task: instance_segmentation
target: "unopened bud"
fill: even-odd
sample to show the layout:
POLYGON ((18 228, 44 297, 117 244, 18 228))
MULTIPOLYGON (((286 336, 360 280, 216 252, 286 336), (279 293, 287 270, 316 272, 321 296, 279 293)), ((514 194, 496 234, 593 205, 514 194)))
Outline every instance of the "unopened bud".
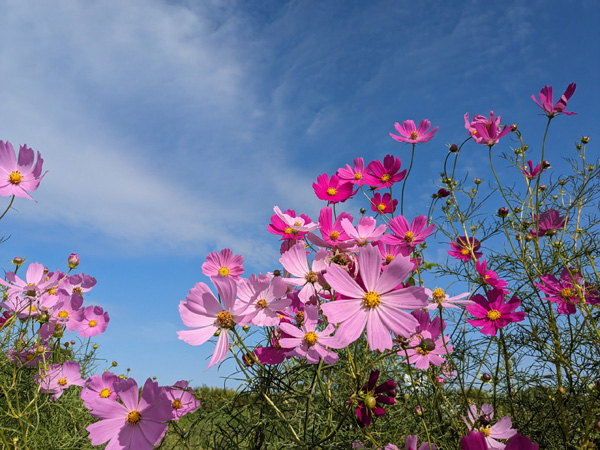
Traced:
POLYGON ((475 184, 478 185, 482 183, 482 180, 478 178, 477 177, 474 181, 475 184))
POLYGON ((559 199, 558 198, 558 195, 554 195, 551 197, 555 200, 559 199))
POLYGON ((63 344, 65 348, 68 348, 70 344, 68 343, 70 342, 64 342, 64 344, 63 344))
POLYGON ((74 340, 72 340, 70 341, 71 345, 75 345, 76 343, 76 341, 74 340))
POLYGON ((19 266, 24 262, 23 258, 19 257, 15 257, 14 259, 13 257, 12 264, 19 266))
POLYGON ((492 378, 490 374, 488 373, 483 373, 481 376, 481 380, 485 382, 489 382, 491 379, 492 378))
POLYGON ((436 347, 435 343, 432 339, 426 338, 421 341, 420 346, 422 349, 428 352, 429 352, 433 351, 436 347))
POLYGON ((498 216, 502 218, 508 217, 509 211, 508 207, 505 206, 498 209, 498 216))
POLYGON ((243 328, 244 332, 248 332, 250 328, 250 326, 248 325, 247 325, 243 326, 243 328))
POLYGON ((577 150, 580 150, 584 147, 580 144, 577 144, 576 147, 577 150))
POLYGON ((64 333, 64 329, 62 324, 60 323, 58 323, 54 325, 53 333, 53 337, 57 338, 61 338, 62 337, 64 333))
POLYGON ((449 151, 453 153, 454 153, 458 151, 458 146, 456 144, 452 144, 451 146, 450 144, 449 151))
POLYGON ((71 253, 68 258, 68 265, 70 269, 74 269, 79 265, 80 261, 80 260, 79 256, 75 253, 71 253))
POLYGON ((365 214, 366 211, 365 208, 360 208, 360 214, 365 214))
POLYGON ((600 431, 600 421, 597 421, 595 425, 595 428, 600 431))
POLYGON ((50 273, 49 272, 49 268, 48 267, 44 267, 43 273, 46 274, 50 273))
POLYGON ((522 209, 519 207, 515 207, 517 208, 513 208, 515 209, 513 210, 515 214, 518 214, 522 212, 522 209))
POLYGON ((95 344, 91 347, 95 350, 96 350, 100 347, 96 344, 95 344))
POLYGON ((273 275, 276 277, 280 277, 281 275, 281 271, 277 269, 273 271, 273 275))
POLYGON ((549 161, 545 160, 542 163, 542 167, 543 169, 547 169, 551 167, 551 163, 549 161))
POLYGON ((533 236, 530 234, 526 234, 528 235, 524 235, 526 236, 524 237, 526 241, 531 241, 533 240, 533 236))
POLYGON ((539 187, 540 191, 545 191, 547 188, 547 186, 545 185, 540 185, 539 187))
POLYGON ((558 183, 561 187, 562 186, 566 185, 567 181, 565 180, 559 180, 558 183))
POLYGON ((113 367, 117 367, 118 363, 116 361, 112 361, 112 365, 113 367))
POLYGON ((444 198, 450 195, 450 192, 447 190, 442 188, 438 190, 437 195, 440 198, 444 198))
POLYGON ((581 142, 584 144, 588 144, 590 141, 590 140, 589 136, 584 136, 581 138, 581 142))
POLYGON ((452 200, 451 199, 447 199, 446 202, 447 205, 451 205, 452 204, 452 200))
POLYGON ((435 380, 436 385, 441 386, 445 383, 445 379, 443 377, 437 376, 436 375, 435 380))
POLYGON ((419 416, 422 416, 423 414, 423 408, 422 410, 421 406, 416 406, 415 409, 415 414, 419 416))
POLYGON ((513 123, 511 126, 511 131, 513 132, 517 131, 518 127, 516 123, 513 123))
POLYGON ((566 389, 562 386, 561 385, 558 389, 558 391, 560 394, 565 395, 566 393, 566 389))
POLYGON ((154 381, 156 381, 157 377, 155 376, 153 376, 152 379, 154 381))

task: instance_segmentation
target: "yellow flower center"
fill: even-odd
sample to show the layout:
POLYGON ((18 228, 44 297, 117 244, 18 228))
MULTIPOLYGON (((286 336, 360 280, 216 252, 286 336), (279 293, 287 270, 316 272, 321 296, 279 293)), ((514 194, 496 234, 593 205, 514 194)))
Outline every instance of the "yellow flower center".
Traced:
POLYGON ((569 300, 573 297, 575 296, 575 294, 572 289, 568 288, 565 288, 561 290, 561 294, 560 294, 564 299, 569 300))
POLYGON ((101 390, 99 396, 102 398, 107 398, 109 397, 111 393, 110 389, 106 388, 105 388, 101 390))
POLYGON ((56 286, 54 286, 47 292, 51 295, 56 295, 56 286))
POLYGON ((230 271, 227 267, 223 266, 218 271, 218 273, 222 276, 227 276, 229 275, 230 271))
POLYGON ((336 231, 332 231, 329 236, 331 240, 336 241, 340 235, 340 232, 336 231))
POLYGON ((303 224, 298 221, 295 221, 294 223, 294 227, 295 226, 297 227, 302 225, 303 224))
POLYGON ((377 205, 377 209, 382 212, 383 211, 386 209, 386 205, 382 203, 381 203, 377 205))
POLYGON ((326 191, 329 196, 335 196, 337 194, 337 190, 334 188, 328 188, 327 191, 326 191))
POLYGON ((217 314, 216 324, 221 328, 233 328, 233 315, 229 312, 224 310, 217 314))
POLYGON ((175 399, 172 403, 172 407, 175 409, 180 409, 182 407, 182 403, 181 400, 177 399, 175 399))
POLYGON ((410 243, 414 241, 415 240, 414 233, 410 231, 407 231, 404 236, 404 240, 408 243, 410 243))
POLYGON ((58 317, 62 319, 65 319, 69 317, 69 313, 65 310, 63 310, 58 313, 58 317))
POLYGON ((416 350, 419 354, 424 355, 426 355, 430 353, 431 352, 424 349, 421 347, 417 347, 416 350))
POLYGON ((16 185, 20 183, 22 180, 22 176, 19 171, 13 171, 9 176, 9 182, 16 185))
POLYGON ((370 292, 366 293, 363 299, 363 304, 367 307, 372 309, 377 307, 381 302, 379 294, 376 293, 372 291, 368 291, 370 292))
POLYGON ((137 425, 141 420, 141 416, 140 412, 136 410, 133 410, 128 413, 126 420, 126 422, 133 426, 133 425, 137 425))
POLYGON ((311 331, 307 333, 306 332, 304 339, 308 346, 312 346, 315 345, 318 339, 318 337, 316 333, 311 331))
POLYGON ((307 281, 308 282, 312 284, 316 283, 318 280, 318 274, 313 271, 309 271, 305 278, 307 281))
POLYGON ((267 301, 264 299, 259 299, 256 303, 256 309, 263 309, 267 308, 267 301))
POLYGON ((360 173, 355 173, 354 175, 354 179, 357 180, 363 179, 362 178, 362 174, 360 173))
POLYGON ((501 317, 501 313, 497 310, 493 309, 487 312, 487 318, 492 321, 494 321, 500 318, 501 317))
POLYGON ((293 230, 291 227, 287 227, 284 229, 284 233, 287 234, 291 234, 293 230))
POLYGON ((436 288, 432 293, 432 297, 435 302, 440 303, 445 300, 445 292, 440 288, 436 288))
POLYGON ((61 386, 65 386, 67 383, 67 379, 63 377, 58 380, 58 384, 61 386))
POLYGON ((90 322, 89 320, 89 325, 90 327, 94 327, 97 326, 97 321, 93 320, 91 320, 90 322))
POLYGON ((386 173, 381 176, 381 180, 384 182, 388 182, 389 181, 391 177, 390 174, 386 173))
POLYGON ((388 254, 385 259, 386 264, 387 264, 391 263, 394 259, 394 256, 390 254, 388 254))
POLYGON ((80 287, 74 287, 73 290, 73 292, 77 293, 78 295, 82 296, 82 291, 80 287))
POLYGON ((470 254, 470 253, 469 249, 464 248, 460 251, 461 255, 466 256, 470 254))
POLYGON ((489 437, 491 431, 489 426, 485 426, 487 427, 480 427, 479 431, 485 435, 485 437, 489 437))
POLYGON ((28 353, 25 357, 26 361, 31 361, 35 356, 36 355, 32 353, 28 353))
POLYGON ((36 312, 36 310, 35 305, 34 307, 33 305, 29 307, 29 313, 32 314, 36 312))
POLYGON ((412 131, 414 132, 411 132, 410 139, 415 140, 418 138, 418 133, 416 131, 412 131))

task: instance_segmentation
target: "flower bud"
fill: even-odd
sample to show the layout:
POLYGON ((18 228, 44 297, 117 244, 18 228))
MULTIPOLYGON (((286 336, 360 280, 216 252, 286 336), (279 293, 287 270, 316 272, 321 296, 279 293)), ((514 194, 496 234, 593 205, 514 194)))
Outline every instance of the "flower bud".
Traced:
POLYGON ((72 340, 70 341, 71 345, 75 345, 76 343, 76 341, 74 340, 72 340))
POLYGON ((79 265, 80 261, 80 260, 79 256, 75 253, 71 253, 68 258, 68 265, 70 269, 74 269, 79 265))
POLYGON ((440 198, 444 198, 449 196, 450 194, 451 193, 447 190, 443 188, 442 188, 438 190, 437 195, 440 198))
POLYGON ((19 257, 14 257, 12 261, 12 264, 16 265, 18 268, 24 262, 23 258, 19 257))
POLYGON ((491 422, 491 418, 490 416, 486 414, 482 414, 478 419, 479 423, 481 423, 481 425, 486 426, 490 424, 491 422))
POLYGON ((515 209, 513 210, 515 214, 518 214, 522 212, 522 209, 519 207, 515 207, 517 208, 513 208, 515 209))
POLYGON ((273 271, 273 275, 276 277, 280 277, 281 275, 281 271, 278 269, 277 269, 273 271))
POLYGON ((539 188, 540 191, 545 191, 547 188, 547 186, 545 185, 540 185, 539 188))
POLYGON ((112 361, 112 365, 113 367, 117 367, 118 363, 116 361, 112 361))
POLYGON ((423 414, 423 408, 422 410, 421 406, 416 406, 415 409, 415 414, 419 416, 422 416, 423 414))
POLYGON ((490 374, 488 373, 483 373, 481 376, 481 380, 485 382, 489 382, 491 379, 492 378, 490 374))
POLYGON ((584 136, 581 138, 581 142, 584 144, 588 144, 590 141, 590 140, 589 136, 584 136))
POLYGON ((477 185, 480 185, 482 182, 482 180, 478 178, 474 179, 474 183, 477 185))
POLYGON ((436 347, 435 343, 432 339, 426 338, 421 341, 420 346, 422 349, 428 352, 429 352, 433 351, 436 347))
POLYGON ((580 144, 577 144, 576 147, 577 150, 580 150, 584 147, 580 144))
POLYGON ((551 197, 555 200, 559 199, 558 198, 558 195, 554 195, 551 197))
POLYGON ((533 240, 533 236, 530 234, 526 234, 528 235, 524 235, 526 236, 524 237, 526 241, 531 241, 533 240))
POLYGON ((597 421, 595 425, 595 428, 600 431, 600 421, 597 421))
POLYGON ((452 200, 451 199, 447 199, 446 202, 447 205, 451 205, 452 204, 452 200))
POLYGON ((365 398, 364 403, 370 410, 376 406, 376 398, 371 395, 367 395, 365 398))
POLYGON ((70 344, 68 343, 70 342, 64 342, 64 344, 63 344, 65 348, 68 348, 70 344))
POLYGON ((64 328, 62 324, 60 323, 58 323, 54 325, 53 333, 53 337, 58 338, 58 339, 63 337, 64 332, 64 328))
POLYGON ((100 347, 96 344, 95 344, 91 347, 95 350, 96 350, 100 347))
POLYGON ((247 325, 243 326, 243 328, 244 332, 248 332, 250 328, 250 326, 248 325, 247 325))
POLYGON ((513 132, 517 131, 518 127, 516 123, 513 123, 511 126, 511 131, 513 132))
POLYGON ((565 180, 559 180, 558 183, 561 187, 562 186, 566 185, 567 181, 565 180))
POLYGON ((49 273, 49 269, 48 267, 44 267, 43 273, 46 275, 49 273))
POLYGON ((505 206, 498 209, 498 216, 502 218, 508 217, 509 211, 508 207, 505 206))
POLYGON ((562 386, 559 386, 558 388, 558 392, 563 395, 567 394, 566 393, 566 389, 562 386))
POLYGON ((551 167, 551 163, 549 161, 545 160, 542 163, 542 167, 543 169, 547 169, 551 167))
POLYGON ((152 379, 154 381, 156 381, 157 377, 155 376, 153 376, 152 379))
POLYGON ((445 383, 445 379, 443 377, 437 376, 435 378, 435 384, 439 386, 441 386, 445 383))
POLYGON ((453 153, 454 153, 458 151, 458 146, 456 144, 452 144, 451 146, 450 144, 449 151, 453 153))
POLYGON ((364 215, 366 211, 365 208, 360 208, 360 214, 363 214, 364 215))

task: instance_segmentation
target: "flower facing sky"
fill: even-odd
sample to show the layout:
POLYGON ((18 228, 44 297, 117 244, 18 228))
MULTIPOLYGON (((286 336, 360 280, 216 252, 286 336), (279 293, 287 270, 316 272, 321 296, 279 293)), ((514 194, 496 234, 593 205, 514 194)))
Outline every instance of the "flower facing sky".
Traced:
POLYGON ((574 93, 576 88, 576 84, 571 82, 564 93, 557 102, 557 103, 553 105, 553 90, 551 86, 546 86, 540 91, 539 98, 539 103, 534 94, 531 97, 540 108, 545 111, 546 115, 551 118, 559 114, 573 115, 577 114, 575 113, 563 110, 574 93))
POLYGON ((28 192, 35 191, 38 187, 45 173, 42 176, 42 170, 43 160, 38 151, 37 156, 37 160, 34 165, 34 151, 23 144, 19 150, 18 160, 16 159, 14 149, 11 143, 7 141, 6 143, 0 140, 0 196, 10 196, 23 197, 32 199, 28 192))
POLYGON ((376 192, 371 200, 371 208, 374 212, 382 214, 393 214, 398 204, 398 200, 394 199, 392 200, 390 193, 386 193, 382 195, 378 192, 376 192))
POLYGON ((117 397, 114 387, 115 382, 119 381, 118 376, 111 372, 106 371, 101 375, 93 375, 86 381, 85 385, 80 394, 86 408, 93 409, 94 404, 99 401, 115 401, 117 397))
POLYGON ((355 165, 352 167, 346 163, 346 168, 341 168, 337 170, 337 175, 341 180, 345 182, 349 182, 360 187, 364 185, 365 181, 364 180, 364 161, 362 157, 354 158, 353 164, 355 165))
POLYGON ((244 271, 243 264, 244 260, 242 255, 233 255, 233 253, 230 249, 226 248, 219 253, 215 252, 211 252, 208 256, 206 262, 202 264, 202 273, 208 277, 215 277, 220 276, 222 277, 229 276, 237 279, 244 271))
POLYGON ((591 285, 588 283, 581 283, 581 273, 574 271, 572 272, 566 267, 561 270, 560 280, 550 273, 544 275, 540 277, 541 283, 536 283, 536 286, 548 296, 544 299, 558 304, 558 313, 563 314, 574 314, 577 310, 576 305, 581 303, 580 294, 586 302, 592 304, 597 304, 600 300, 590 293, 588 289, 591 285))
POLYGON ((387 234, 382 240, 384 243, 395 244, 411 250, 417 246, 425 242, 426 239, 434 233, 435 225, 431 225, 427 226, 427 217, 422 215, 415 217, 410 225, 404 216, 398 216, 389 221, 388 226, 394 234, 387 234))
POLYGON ((466 262, 473 260, 477 261, 483 254, 482 252, 478 252, 481 246, 479 241, 472 237, 468 238, 461 236, 457 237, 456 241, 450 243, 452 250, 446 251, 449 255, 456 259, 466 262))
POLYGON ((343 181, 336 175, 332 175, 330 180, 327 174, 322 174, 317 177, 317 183, 313 183, 313 188, 317 197, 330 203, 344 202, 356 193, 353 189, 353 184, 350 182, 343 181))
POLYGON ((542 170, 541 163, 534 167, 533 166, 533 162, 534 161, 530 160, 526 163, 528 164, 529 168, 527 168, 523 166, 522 170, 525 177, 529 180, 533 180, 538 177, 541 173, 545 172, 545 170, 542 170))
POLYGON ((399 157, 395 157, 392 155, 385 155, 383 163, 378 160, 371 161, 365 170, 364 179, 366 185, 380 189, 390 187, 397 182, 402 181, 406 175, 406 170, 399 172, 401 165, 401 161, 399 157))
POLYGON ((493 425, 490 425, 494 416, 494 409, 491 404, 484 403, 478 413, 476 405, 471 404, 468 411, 468 418, 463 416, 463 420, 470 429, 476 427, 484 436, 489 450, 503 450, 506 445, 495 439, 508 439, 517 434, 517 430, 512 428, 512 421, 510 417, 505 416, 493 425))
POLYGON ((430 131, 429 131, 431 124, 429 120, 422 119, 417 129, 413 120, 404 121, 401 126, 399 123, 395 123, 395 127, 400 136, 390 133, 390 136, 398 142, 405 142, 414 144, 427 142, 433 138, 439 127, 436 127, 430 131))
POLYGON ((466 310, 476 318, 467 320, 470 324, 476 327, 482 327, 481 333, 492 336, 496 335, 498 330, 513 322, 519 322, 525 319, 525 312, 522 311, 514 312, 516 308, 520 307, 521 301, 514 295, 508 302, 504 303, 505 295, 501 289, 494 289, 487 292, 487 299, 478 293, 470 299, 476 304, 466 306, 466 310))
POLYGON ((499 140, 511 131, 511 126, 500 126, 501 116, 495 117, 494 112, 490 110, 490 117, 489 119, 477 114, 469 124, 467 112, 465 115, 465 127, 476 142, 490 147, 499 142, 499 140))
POLYGON ((61 397, 64 390, 73 385, 83 386, 85 382, 81 377, 79 364, 72 361, 66 361, 62 364, 50 364, 46 373, 36 375, 36 380, 40 387, 41 392, 52 394, 51 399, 54 401, 61 397))

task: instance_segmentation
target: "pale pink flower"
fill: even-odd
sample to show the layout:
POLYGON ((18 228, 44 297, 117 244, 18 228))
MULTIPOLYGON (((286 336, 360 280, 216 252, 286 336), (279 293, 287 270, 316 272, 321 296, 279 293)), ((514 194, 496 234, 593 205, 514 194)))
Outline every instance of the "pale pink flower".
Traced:
POLYGON ((10 196, 23 197, 32 199, 28 192, 35 191, 38 187, 45 173, 42 176, 42 170, 43 160, 37 151, 37 160, 34 166, 35 155, 33 150, 25 145, 20 146, 18 160, 16 159, 14 149, 11 143, 7 141, 6 143, 0 140, 0 196, 10 196))
POLYGON ((477 114, 469 124, 467 112, 465 115, 465 127, 476 142, 480 144, 491 146, 495 145, 499 140, 511 131, 511 126, 500 126, 501 116, 495 117, 494 112, 490 110, 490 117, 489 119, 477 114))
POLYGON ((290 250, 283 254, 279 261, 283 265, 284 269, 296 278, 283 278, 284 282, 291 286, 302 287, 299 293, 299 297, 302 302, 306 303, 310 301, 311 297, 317 294, 322 290, 322 286, 318 281, 318 273, 322 270, 326 268, 325 264, 321 261, 315 258, 313 262, 313 266, 309 267, 306 250, 303 241, 292 247, 290 250))
POLYGON ((349 237, 355 241, 358 246, 363 246, 370 242, 378 240, 386 230, 386 225, 382 224, 376 227, 376 219, 366 216, 368 217, 361 217, 358 226, 354 228, 350 220, 344 218, 341 222, 341 226, 349 237))
POLYGON ((98 335, 102 333, 106 330, 109 320, 110 320, 108 312, 104 312, 103 308, 99 306, 89 306, 84 309, 84 317, 82 321, 78 323, 76 329, 81 337, 90 337, 98 335))
POLYGON ((427 293, 428 297, 432 299, 432 303, 431 301, 424 309, 431 310, 437 309, 441 306, 443 308, 459 308, 458 304, 464 306, 469 305, 473 305, 476 303, 471 300, 462 300, 466 297, 471 295, 469 292, 463 293, 459 295, 451 297, 441 288, 435 288, 433 291, 429 289, 425 288, 425 292, 427 293))
POLYGON ((48 277, 44 273, 44 266, 38 262, 29 264, 26 274, 26 280, 23 280, 13 272, 6 272, 6 278, 9 282, 0 279, 0 285, 8 286, 9 292, 16 293, 23 293, 31 298, 39 295, 53 286, 56 282, 58 278, 58 273, 52 275, 48 277))
POLYGON ((244 310, 239 313, 241 317, 238 323, 242 326, 250 323, 257 326, 274 326, 280 323, 280 312, 291 304, 291 300, 285 297, 287 286, 281 277, 265 276, 257 277, 253 274, 249 279, 240 279, 238 286, 238 296, 241 301, 247 305, 244 310))
POLYGON ((118 376, 111 372, 106 371, 101 375, 93 375, 86 381, 80 395, 86 407, 91 410, 97 402, 108 401, 116 401, 117 395, 114 389, 114 384, 119 380, 118 376))
POLYGON ((398 216, 390 220, 388 224, 389 229, 395 234, 387 234, 381 239, 384 243, 400 245, 411 250, 417 246, 425 242, 426 239, 434 233, 435 229, 435 225, 431 225, 427 226, 427 217, 423 215, 414 218, 410 226, 407 220, 404 216, 398 216))
POLYGON ((171 401, 173 420, 177 420, 188 413, 195 411, 200 406, 200 402, 196 398, 192 389, 188 387, 190 382, 181 379, 172 386, 164 387, 167 398, 171 401))
POLYGON ((493 425, 489 426, 494 416, 494 409, 490 404, 484 403, 479 411, 475 405, 470 405, 468 412, 468 419, 463 416, 463 420, 470 429, 474 427, 484 434, 486 442, 490 450, 503 450, 506 445, 495 439, 508 439, 517 434, 517 430, 512 428, 512 421, 510 417, 505 416, 493 425))
POLYGON ((50 364, 47 368, 48 370, 44 373, 38 373, 35 377, 36 381, 40 386, 40 391, 44 393, 52 394, 51 400, 55 401, 60 398, 64 390, 73 385, 83 386, 85 382, 81 377, 79 364, 72 361, 67 361, 62 364, 50 364))
POLYGON ((313 231, 319 227, 319 225, 310 221, 311 220, 308 216, 304 215, 297 217, 284 213, 282 213, 279 207, 275 206, 273 209, 277 217, 286 225, 285 234, 294 236, 300 233, 305 233, 313 231))
POLYGON ((403 362, 410 364, 414 364, 415 368, 423 370, 427 370, 430 365, 440 366, 447 361, 441 357, 448 353, 452 352, 453 348, 448 339, 444 336, 435 339, 430 331, 423 330, 409 341, 409 349, 398 351, 398 356, 407 356, 403 362), (445 340, 446 346, 443 345, 445 340))
POLYGON ((239 255, 233 255, 233 253, 230 249, 226 248, 219 253, 215 252, 211 252, 207 257, 206 261, 202 266, 202 273, 209 278, 216 277, 224 277, 229 276, 236 279, 244 272, 243 263, 243 256, 239 255))

